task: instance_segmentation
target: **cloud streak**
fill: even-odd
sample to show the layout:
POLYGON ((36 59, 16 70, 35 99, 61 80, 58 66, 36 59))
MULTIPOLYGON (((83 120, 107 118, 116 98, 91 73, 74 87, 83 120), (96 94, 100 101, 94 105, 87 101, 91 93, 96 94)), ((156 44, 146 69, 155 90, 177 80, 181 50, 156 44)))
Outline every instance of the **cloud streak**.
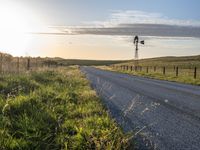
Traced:
MULTIPOLYGON (((200 38, 200 21, 196 20, 184 20, 170 19, 158 13, 150 13, 139 11, 123 11, 120 10, 116 11, 112 11, 110 15, 107 20, 103 21, 98 21, 84 22, 82 26, 63 26, 51 27, 58 30, 58 35, 76 35, 83 34, 104 35, 123 35, 127 36, 131 35, 150 36, 173 37, 191 37, 200 38)), ((41 34, 51 34, 56 35, 55 31, 52 33, 38 33, 41 34)))

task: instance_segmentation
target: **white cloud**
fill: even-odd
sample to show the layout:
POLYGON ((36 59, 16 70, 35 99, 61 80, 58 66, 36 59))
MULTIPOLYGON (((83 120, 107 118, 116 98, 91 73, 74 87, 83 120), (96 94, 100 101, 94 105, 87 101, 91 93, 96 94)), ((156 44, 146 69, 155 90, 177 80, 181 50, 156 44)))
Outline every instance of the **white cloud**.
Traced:
POLYGON ((97 27, 103 26, 105 27, 109 27, 116 26, 120 24, 163 24, 170 25, 189 26, 200 26, 200 20, 185 20, 175 19, 171 19, 167 17, 162 14, 158 13, 151 13, 142 11, 130 10, 125 10, 127 11, 121 10, 114 10, 116 11, 111 11, 111 13, 108 19, 104 21, 98 21, 84 22, 84 24, 92 26, 91 25, 91 24, 97 27))

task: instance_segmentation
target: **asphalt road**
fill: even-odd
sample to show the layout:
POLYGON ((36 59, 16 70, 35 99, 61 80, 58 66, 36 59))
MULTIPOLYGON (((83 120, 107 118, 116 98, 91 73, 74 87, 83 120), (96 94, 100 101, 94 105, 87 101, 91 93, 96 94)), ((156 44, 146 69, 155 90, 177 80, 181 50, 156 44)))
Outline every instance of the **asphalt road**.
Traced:
POLYGON ((102 70, 90 67, 82 67, 81 69, 90 81, 92 86, 100 96, 112 115, 125 131, 134 131, 135 137, 139 142, 138 149, 147 149, 176 150, 200 150, 200 87, 172 82, 157 80, 134 76, 102 70))

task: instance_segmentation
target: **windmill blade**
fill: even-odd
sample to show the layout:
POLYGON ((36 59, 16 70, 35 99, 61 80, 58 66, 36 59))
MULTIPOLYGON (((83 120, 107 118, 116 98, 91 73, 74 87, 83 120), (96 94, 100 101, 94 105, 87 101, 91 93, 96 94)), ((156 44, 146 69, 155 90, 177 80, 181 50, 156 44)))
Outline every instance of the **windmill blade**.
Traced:
POLYGON ((144 45, 144 40, 140 41, 141 42, 139 43, 144 45))

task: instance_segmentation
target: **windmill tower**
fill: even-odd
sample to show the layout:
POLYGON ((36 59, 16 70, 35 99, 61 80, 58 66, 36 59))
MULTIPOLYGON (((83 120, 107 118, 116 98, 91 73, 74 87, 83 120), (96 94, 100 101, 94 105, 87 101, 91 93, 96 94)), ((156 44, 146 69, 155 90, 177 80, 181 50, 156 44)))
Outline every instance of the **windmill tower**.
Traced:
POLYGON ((145 45, 144 44, 144 40, 143 40, 139 42, 139 37, 136 35, 134 38, 133 42, 136 47, 135 50, 134 64, 135 67, 138 67, 138 63, 139 65, 138 61, 139 57, 138 50, 138 43, 145 45))

